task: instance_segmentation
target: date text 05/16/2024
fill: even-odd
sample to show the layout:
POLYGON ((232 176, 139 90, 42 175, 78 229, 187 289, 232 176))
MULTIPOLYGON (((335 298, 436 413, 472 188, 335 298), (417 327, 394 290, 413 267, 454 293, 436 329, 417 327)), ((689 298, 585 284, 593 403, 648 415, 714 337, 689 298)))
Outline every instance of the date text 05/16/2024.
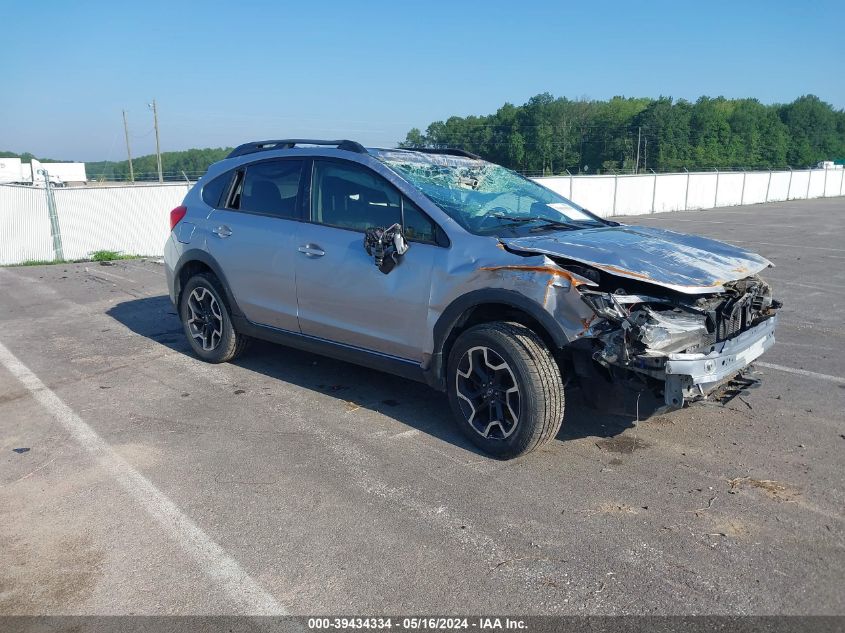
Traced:
POLYGON ((489 617, 470 618, 466 617, 404 617, 400 618, 382 617, 313 617, 308 619, 307 625, 310 630, 344 630, 353 629, 376 630, 410 630, 414 631, 425 630, 526 630, 527 626, 524 620, 511 618, 489 617))

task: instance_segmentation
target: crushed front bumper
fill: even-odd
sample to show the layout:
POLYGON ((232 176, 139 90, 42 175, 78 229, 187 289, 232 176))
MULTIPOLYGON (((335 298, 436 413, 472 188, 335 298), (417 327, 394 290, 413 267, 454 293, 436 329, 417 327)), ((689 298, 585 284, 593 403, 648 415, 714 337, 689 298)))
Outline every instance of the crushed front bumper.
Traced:
POLYGON ((665 365, 665 400, 667 407, 676 408, 683 406, 684 402, 700 399, 734 377, 771 347, 775 341, 774 332, 777 320, 775 315, 733 338, 714 345, 709 353, 677 353, 669 355, 665 365))

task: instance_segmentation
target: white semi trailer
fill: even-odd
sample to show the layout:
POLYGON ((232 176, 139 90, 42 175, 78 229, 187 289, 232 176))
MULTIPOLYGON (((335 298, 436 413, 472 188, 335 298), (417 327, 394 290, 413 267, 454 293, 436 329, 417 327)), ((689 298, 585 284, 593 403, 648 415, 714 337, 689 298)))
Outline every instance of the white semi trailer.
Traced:
POLYGON ((45 182, 44 171, 52 186, 64 186, 68 183, 87 182, 87 177, 85 169, 85 163, 42 163, 34 159, 28 163, 22 162, 20 158, 0 158, 0 184, 18 184, 44 186, 45 182))

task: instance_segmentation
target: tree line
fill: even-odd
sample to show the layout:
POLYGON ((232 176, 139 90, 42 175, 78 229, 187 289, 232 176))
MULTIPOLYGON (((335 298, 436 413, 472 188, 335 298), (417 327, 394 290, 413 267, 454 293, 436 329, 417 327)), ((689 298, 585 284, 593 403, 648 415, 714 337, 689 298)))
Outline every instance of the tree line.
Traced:
MULTIPOLYGON (((209 165, 223 159, 231 152, 232 148, 204 148, 161 153, 162 169, 165 180, 183 180, 186 176, 191 180, 195 180, 205 173, 209 165)), ((89 180, 116 181, 128 181, 130 178, 129 161, 102 161, 86 163, 86 172, 89 180)), ((156 156, 152 154, 137 157, 133 157, 133 169, 136 181, 154 181, 158 179, 158 170, 156 156)))
POLYGON ((491 115, 454 117, 431 123, 424 132, 417 128, 411 129, 399 147, 453 147, 476 153, 486 159, 530 174, 595 173, 729 169, 807 168, 825 160, 840 160, 845 157, 845 113, 809 94, 786 104, 765 105, 754 99, 699 98, 695 103, 664 97, 656 99, 615 97, 607 101, 558 99, 546 92, 533 97, 520 107, 507 103, 491 115))
POLYGON ((32 153, 26 152, 19 154, 14 152, 8 151, 0 151, 0 158, 20 158, 22 162, 31 162, 34 158, 34 160, 42 162, 62 162, 54 159, 44 158, 37 158, 32 153))
MULTIPOLYGON (((186 177, 193 180, 204 174, 210 164, 223 159, 231 152, 232 148, 204 148, 162 153, 162 170, 165 180, 182 180, 186 177)), ((130 181, 129 165, 128 161, 98 161, 86 163, 86 174, 89 180, 112 181, 130 181)), ((153 154, 133 157, 133 170, 136 181, 156 181, 158 177, 157 157, 153 154)), ((66 162, 60 160, 44 158, 38 158, 27 152, 19 154, 8 151, 0 151, 0 158, 19 158, 24 162, 29 162, 33 159, 43 162, 66 162)))
MULTIPOLYGON (((491 115, 455 117, 429 124, 424 133, 416 127, 409 131, 399 147, 461 148, 508 167, 528 174, 599 173, 658 171, 807 168, 825 160, 845 159, 845 113, 809 94, 786 104, 765 105, 754 99, 699 98, 695 103, 663 96, 657 99, 615 97, 606 101, 559 98, 545 93, 534 96, 521 106, 506 103, 491 115)), ((162 153, 162 170, 166 180, 197 179, 213 163, 226 157, 232 148, 205 148, 162 153)), ((85 163, 89 180, 130 180, 129 161, 103 161, 85 163)), ((158 180, 155 154, 133 158, 135 180, 158 180)), ((25 162, 34 157, 28 153, 0 152, 0 157, 21 157, 25 162)))

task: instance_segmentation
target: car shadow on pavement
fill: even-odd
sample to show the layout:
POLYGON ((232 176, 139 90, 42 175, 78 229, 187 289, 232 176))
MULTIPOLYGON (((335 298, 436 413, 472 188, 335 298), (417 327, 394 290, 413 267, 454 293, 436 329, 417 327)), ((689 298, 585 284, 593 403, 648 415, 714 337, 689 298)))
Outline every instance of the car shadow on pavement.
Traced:
MULTIPOLYGON (((417 382, 326 357, 263 341, 254 341, 249 349, 232 364, 269 377, 343 401, 348 412, 361 408, 377 411, 406 425, 477 454, 484 455, 465 438, 455 424, 445 395, 417 382)), ((137 334, 195 359, 173 306, 166 295, 124 301, 107 310, 107 314, 137 334)), ((587 405, 578 388, 566 388, 567 403, 563 426, 556 439, 565 441, 588 437, 614 437, 633 425, 637 417, 627 404, 612 400, 614 408, 608 411, 600 411, 587 405)))

